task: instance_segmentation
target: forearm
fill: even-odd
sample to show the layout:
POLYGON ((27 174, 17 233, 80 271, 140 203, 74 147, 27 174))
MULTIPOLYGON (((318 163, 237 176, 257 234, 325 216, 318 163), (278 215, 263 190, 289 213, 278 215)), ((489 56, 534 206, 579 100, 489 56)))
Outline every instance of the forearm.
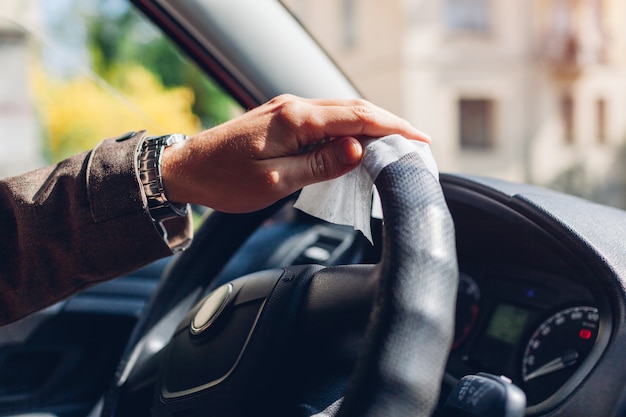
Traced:
MULTIPOLYGON (((146 209, 146 203, 136 172, 136 151, 140 138, 138 136, 122 142, 111 140, 104 141, 92 151, 68 159, 56 165, 0 182, 0 323, 6 323, 53 303, 81 289, 97 282, 118 276, 172 253, 167 244, 163 241, 146 209)), ((189 219, 183 218, 170 221, 168 230, 171 240, 189 239, 191 232, 189 219)))

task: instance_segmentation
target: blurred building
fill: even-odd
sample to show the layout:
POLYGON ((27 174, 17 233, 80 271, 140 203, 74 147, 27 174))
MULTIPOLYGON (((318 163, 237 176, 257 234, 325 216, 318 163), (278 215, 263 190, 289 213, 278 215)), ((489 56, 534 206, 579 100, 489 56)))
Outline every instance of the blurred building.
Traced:
POLYGON ((29 61, 32 57, 28 31, 12 22, 17 21, 36 24, 36 11, 31 0, 25 0, 18 2, 0 2, 0 64, 0 122, 0 178, 25 172, 41 166, 43 162, 41 146, 40 132, 30 86, 30 73, 24 69, 30 68, 29 61))
POLYGON ((626 24, 626 1, 616 0, 283 0, 338 61, 366 97, 403 116, 434 137, 433 149, 442 171, 470 173, 547 185, 626 207, 624 172, 620 169, 625 160, 624 143, 626 136, 626 24))

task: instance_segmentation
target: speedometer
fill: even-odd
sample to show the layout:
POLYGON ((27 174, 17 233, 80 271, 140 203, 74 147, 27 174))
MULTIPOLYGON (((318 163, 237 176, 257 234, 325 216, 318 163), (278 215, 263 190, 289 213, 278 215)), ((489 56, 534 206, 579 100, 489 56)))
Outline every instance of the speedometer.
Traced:
POLYGON ((522 376, 529 405, 536 404, 546 399, 560 388, 572 375, 591 350, 597 337, 599 322, 598 308, 589 306, 574 306, 557 312, 542 322, 532 334, 523 353, 522 368, 522 376))

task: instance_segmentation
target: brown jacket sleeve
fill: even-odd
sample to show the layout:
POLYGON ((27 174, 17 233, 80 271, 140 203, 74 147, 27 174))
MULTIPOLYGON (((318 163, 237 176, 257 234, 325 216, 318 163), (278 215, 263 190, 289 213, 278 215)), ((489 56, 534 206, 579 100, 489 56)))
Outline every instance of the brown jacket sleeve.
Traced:
MULTIPOLYGON (((55 165, 20 176, 0 181, 0 324, 5 324, 62 299, 97 282, 119 276, 155 260, 173 254, 169 247, 161 237, 147 212, 145 199, 136 172, 136 152, 143 132, 123 140, 108 139, 102 142, 92 151, 70 158, 55 165)), ((170 241, 179 241, 192 237, 189 219, 181 218, 167 224, 170 241)))

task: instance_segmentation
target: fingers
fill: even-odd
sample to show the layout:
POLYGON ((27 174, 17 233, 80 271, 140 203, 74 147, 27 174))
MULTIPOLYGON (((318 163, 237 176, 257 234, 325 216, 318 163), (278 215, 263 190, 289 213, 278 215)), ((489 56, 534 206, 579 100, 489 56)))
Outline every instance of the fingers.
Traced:
POLYGON ((400 134, 410 139, 419 140, 427 143, 431 142, 430 137, 414 127, 407 121, 365 100, 357 99, 353 100, 337 99, 305 99, 289 95, 281 95, 267 103, 274 115, 285 129, 295 132, 300 146, 306 146, 326 138, 349 136, 363 136, 380 137, 392 134, 400 134))
POLYGON ((321 127, 326 136, 359 136, 380 137, 392 134, 399 134, 409 139, 417 140, 429 143, 431 142, 430 137, 417 129, 405 120, 379 108, 372 105, 353 105, 355 106, 331 107, 324 107, 324 118, 321 127))

